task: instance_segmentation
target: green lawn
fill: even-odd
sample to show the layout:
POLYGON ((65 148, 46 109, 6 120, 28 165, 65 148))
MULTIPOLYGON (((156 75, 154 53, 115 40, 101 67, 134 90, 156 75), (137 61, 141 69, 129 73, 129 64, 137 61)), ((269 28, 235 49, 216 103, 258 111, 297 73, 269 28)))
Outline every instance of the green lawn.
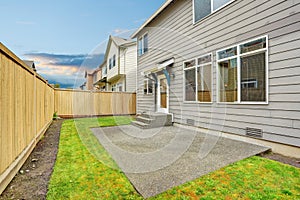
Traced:
MULTIPOLYGON (((134 189, 123 173, 119 171, 115 163, 98 142, 91 132, 90 127, 111 126, 131 123, 131 119, 127 117, 106 117, 101 118, 70 120, 66 120, 63 124, 61 131, 59 150, 56 163, 50 182, 47 196, 47 200, 68 199, 142 199, 142 198, 134 189)), ((300 169, 277 162, 259 157, 255 156, 231 165, 190 182, 167 191, 151 199, 256 199, 300 199, 300 169)))

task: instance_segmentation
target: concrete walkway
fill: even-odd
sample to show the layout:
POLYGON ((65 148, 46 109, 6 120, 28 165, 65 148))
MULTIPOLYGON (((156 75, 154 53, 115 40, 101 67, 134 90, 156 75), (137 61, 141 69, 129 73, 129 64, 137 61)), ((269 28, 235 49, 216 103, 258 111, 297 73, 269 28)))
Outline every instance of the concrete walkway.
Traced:
POLYGON ((223 167, 229 164, 260 153, 268 150, 269 148, 239 141, 224 138, 219 135, 211 135, 176 127, 167 127, 144 130, 130 125, 126 126, 96 128, 92 129, 95 135, 104 148, 108 151, 139 193, 145 198, 151 197, 163 192, 171 188, 192 180, 223 167))

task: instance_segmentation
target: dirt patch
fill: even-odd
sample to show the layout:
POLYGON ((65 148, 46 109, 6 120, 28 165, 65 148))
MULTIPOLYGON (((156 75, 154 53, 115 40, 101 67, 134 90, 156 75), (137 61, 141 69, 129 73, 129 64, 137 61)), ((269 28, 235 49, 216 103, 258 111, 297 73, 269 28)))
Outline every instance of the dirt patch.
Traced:
POLYGON ((58 149, 59 139, 60 135, 60 131, 63 120, 55 120, 46 132, 44 136, 37 145, 25 163, 22 167, 19 172, 5 190, 0 197, 1 200, 8 199, 42 199, 46 199, 47 188, 50 177, 52 173, 55 162, 58 149))
POLYGON ((260 155, 262 156, 262 157, 277 161, 278 161, 285 164, 291 165, 295 167, 300 168, 300 159, 289 157, 274 153, 270 152, 270 153, 260 155))

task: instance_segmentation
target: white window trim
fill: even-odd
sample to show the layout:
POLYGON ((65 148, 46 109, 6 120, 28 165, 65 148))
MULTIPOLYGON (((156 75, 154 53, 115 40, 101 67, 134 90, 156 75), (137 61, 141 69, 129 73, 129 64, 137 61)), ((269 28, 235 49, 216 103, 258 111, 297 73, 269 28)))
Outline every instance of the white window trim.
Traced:
POLYGON ((211 53, 207 53, 209 54, 204 54, 199 56, 195 58, 190 59, 183 61, 183 98, 183 103, 188 104, 212 104, 213 102, 213 54, 211 53), (196 70, 195 71, 196 90, 198 93, 198 77, 197 68, 200 67, 208 65, 209 63, 211 66, 211 101, 209 102, 202 102, 198 101, 198 95, 196 95, 196 100, 194 101, 187 101, 185 98, 186 93, 185 76, 185 71, 192 69, 196 70), (208 62, 204 64, 198 64, 198 59, 202 57, 208 56, 210 55, 211 57, 211 62, 208 62), (192 60, 195 60, 195 65, 191 67, 185 68, 185 63, 192 60))
POLYGON ((140 57, 148 53, 149 51, 149 36, 148 31, 146 32, 141 36, 138 38, 137 43, 138 57, 140 57), (148 49, 145 53, 144 50, 144 36, 147 35, 148 35, 148 49), (139 41, 142 41, 142 50, 141 54, 139 54, 140 52, 139 45, 139 41))
POLYGON ((269 39, 268 35, 264 35, 264 36, 257 37, 240 43, 239 44, 222 49, 216 51, 216 59, 217 57, 216 64, 216 90, 217 104, 235 104, 256 105, 268 105, 269 103, 269 39), (266 85, 266 101, 264 102, 254 102, 241 101, 241 95, 240 97, 241 91, 241 82, 240 71, 241 67, 240 58, 251 55, 255 55, 261 52, 265 52, 266 60, 266 75, 265 79, 266 85), (237 77, 238 81, 237 85, 238 89, 238 97, 236 102, 220 102, 219 89, 219 68, 218 63, 226 60, 235 59, 233 58, 237 58, 237 77), (240 46, 243 44, 258 40, 263 38, 266 38, 266 48, 265 48, 242 54, 240 52, 240 46), (237 47, 237 56, 234 56, 218 60, 218 52, 228 49, 233 47, 237 47))
POLYGON ((227 6, 237 0, 231 0, 231 1, 227 3, 215 10, 213 10, 213 0, 211 0, 211 13, 203 18, 199 20, 196 23, 195 18, 195 0, 192 0, 193 14, 193 25, 195 25, 204 20, 215 13, 227 6))
POLYGON ((146 88, 147 92, 146 94, 143 90, 143 94, 146 95, 150 96, 154 95, 153 89, 154 91, 155 87, 154 89, 154 83, 152 83, 152 93, 149 93, 149 89, 148 91, 149 85, 149 81, 151 81, 147 78, 145 78, 143 82, 143 86, 145 87, 145 80, 147 83, 146 88))

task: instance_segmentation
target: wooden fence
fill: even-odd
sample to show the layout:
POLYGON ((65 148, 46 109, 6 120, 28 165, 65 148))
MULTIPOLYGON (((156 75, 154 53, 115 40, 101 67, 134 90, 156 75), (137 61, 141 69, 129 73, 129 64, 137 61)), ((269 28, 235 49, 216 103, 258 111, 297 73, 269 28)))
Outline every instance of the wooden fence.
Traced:
POLYGON ((94 116, 107 115, 124 115, 136 113, 136 98, 135 94, 123 93, 114 93, 92 92, 68 90, 56 90, 52 87, 41 77, 30 68, 21 60, 2 44, 0 42, 0 109, 1 113, 0 118, 0 195, 22 166, 40 139, 51 123, 55 111, 61 116, 66 117, 94 116))
POLYGON ((59 116, 66 118, 73 117, 99 116, 112 115, 132 115, 136 114, 136 93, 130 93, 102 92, 96 92, 76 90, 55 90, 55 110, 59 116))
POLYGON ((1 112, 0 119, 0 194, 5 188, 18 171, 52 121, 54 106, 54 90, 43 78, 38 75, 21 60, 0 43, 0 108, 1 112))

